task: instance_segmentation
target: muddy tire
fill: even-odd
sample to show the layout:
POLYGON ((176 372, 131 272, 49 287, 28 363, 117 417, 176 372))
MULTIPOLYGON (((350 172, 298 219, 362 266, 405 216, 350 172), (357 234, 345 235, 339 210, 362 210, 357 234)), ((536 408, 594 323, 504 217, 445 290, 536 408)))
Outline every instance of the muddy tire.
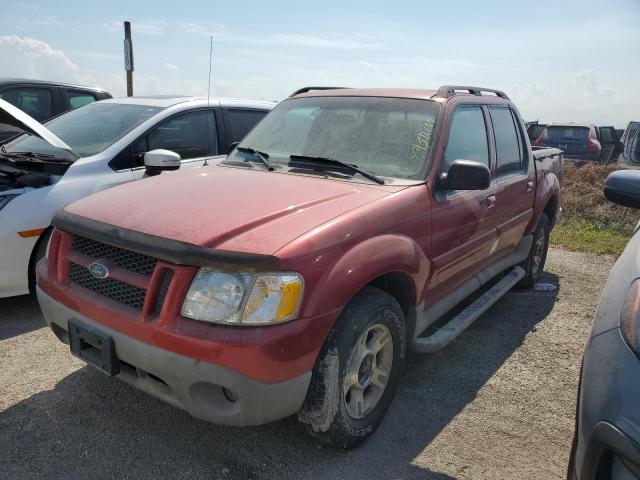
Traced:
POLYGON ((347 449, 355 447, 371 435, 381 423, 394 396, 404 365, 407 341, 404 315, 398 302, 386 292, 370 287, 364 287, 346 306, 330 333, 318 357, 304 404, 298 416, 300 421, 305 423, 310 434, 321 442, 338 448, 347 449))
POLYGON ((538 282, 545 265, 548 249, 549 242, 550 224, 548 217, 543 214, 539 221, 533 236, 533 241, 530 252, 526 260, 519 265, 525 270, 525 277, 517 285, 523 288, 531 288, 538 282))

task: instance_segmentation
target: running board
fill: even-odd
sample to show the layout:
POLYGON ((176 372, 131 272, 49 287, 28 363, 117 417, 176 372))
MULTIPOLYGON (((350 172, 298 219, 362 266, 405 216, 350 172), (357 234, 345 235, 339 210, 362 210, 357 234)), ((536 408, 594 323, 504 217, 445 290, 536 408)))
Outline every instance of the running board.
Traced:
POLYGON ((433 353, 443 348, 447 345, 475 321, 479 317, 514 286, 525 276, 525 270, 517 265, 508 274, 489 289, 461 312, 431 335, 427 337, 419 337, 413 340, 412 347, 413 351, 420 353, 433 353))

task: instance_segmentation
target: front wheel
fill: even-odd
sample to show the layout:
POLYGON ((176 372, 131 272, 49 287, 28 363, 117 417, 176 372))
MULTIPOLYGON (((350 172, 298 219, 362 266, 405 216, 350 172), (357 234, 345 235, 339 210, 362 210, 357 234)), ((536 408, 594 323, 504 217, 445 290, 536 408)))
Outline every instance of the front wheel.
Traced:
POLYGON ((299 419, 306 424, 311 435, 325 444, 346 449, 355 447, 371 435, 381 423, 393 398, 403 369, 406 352, 406 328, 404 315, 397 301, 384 291, 366 286, 348 304, 332 329, 318 358, 304 405, 299 414, 299 419))
POLYGON ((545 265, 548 249, 550 224, 547 216, 543 214, 540 219, 533 236, 533 241, 529 255, 520 266, 525 270, 525 277, 519 282, 519 286, 526 288, 531 288, 538 282, 545 265))

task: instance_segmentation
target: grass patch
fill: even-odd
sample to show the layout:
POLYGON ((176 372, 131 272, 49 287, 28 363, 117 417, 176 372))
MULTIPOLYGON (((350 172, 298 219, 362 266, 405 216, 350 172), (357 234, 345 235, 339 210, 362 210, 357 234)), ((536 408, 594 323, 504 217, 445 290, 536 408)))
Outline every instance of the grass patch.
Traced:
POLYGON ((563 212, 561 220, 551 233, 550 242, 568 250, 602 254, 620 255, 630 238, 638 220, 638 211, 613 204, 605 199, 602 191, 607 175, 626 166, 615 164, 602 165, 588 164, 578 168, 572 162, 564 161, 564 179, 565 193, 562 203, 563 212))
POLYGON ((630 238, 630 233, 624 233, 607 226, 600 226, 593 222, 581 219, 572 218, 561 220, 552 231, 550 237, 550 243, 561 247, 567 250, 601 254, 611 254, 617 257, 621 254, 630 238))

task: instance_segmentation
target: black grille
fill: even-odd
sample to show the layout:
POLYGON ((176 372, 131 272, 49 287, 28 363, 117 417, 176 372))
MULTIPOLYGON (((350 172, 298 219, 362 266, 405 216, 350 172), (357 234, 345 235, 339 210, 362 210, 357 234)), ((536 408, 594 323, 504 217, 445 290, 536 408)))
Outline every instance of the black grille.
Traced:
POLYGON ((154 269, 156 264, 156 259, 140 254, 92 240, 88 238, 79 236, 75 236, 72 243, 72 250, 78 253, 88 257, 108 260, 123 269, 137 273, 146 276, 150 276, 154 269))
POLYGON ((146 290, 114 279, 102 279, 96 278, 90 273, 88 269, 74 263, 69 263, 69 277, 70 281, 93 292, 125 305, 141 311, 143 307, 146 294, 146 290))
POLYGON ((164 275, 157 298, 155 307, 154 314, 157 318, 161 314, 163 306, 173 275, 173 270, 165 270, 164 275))

